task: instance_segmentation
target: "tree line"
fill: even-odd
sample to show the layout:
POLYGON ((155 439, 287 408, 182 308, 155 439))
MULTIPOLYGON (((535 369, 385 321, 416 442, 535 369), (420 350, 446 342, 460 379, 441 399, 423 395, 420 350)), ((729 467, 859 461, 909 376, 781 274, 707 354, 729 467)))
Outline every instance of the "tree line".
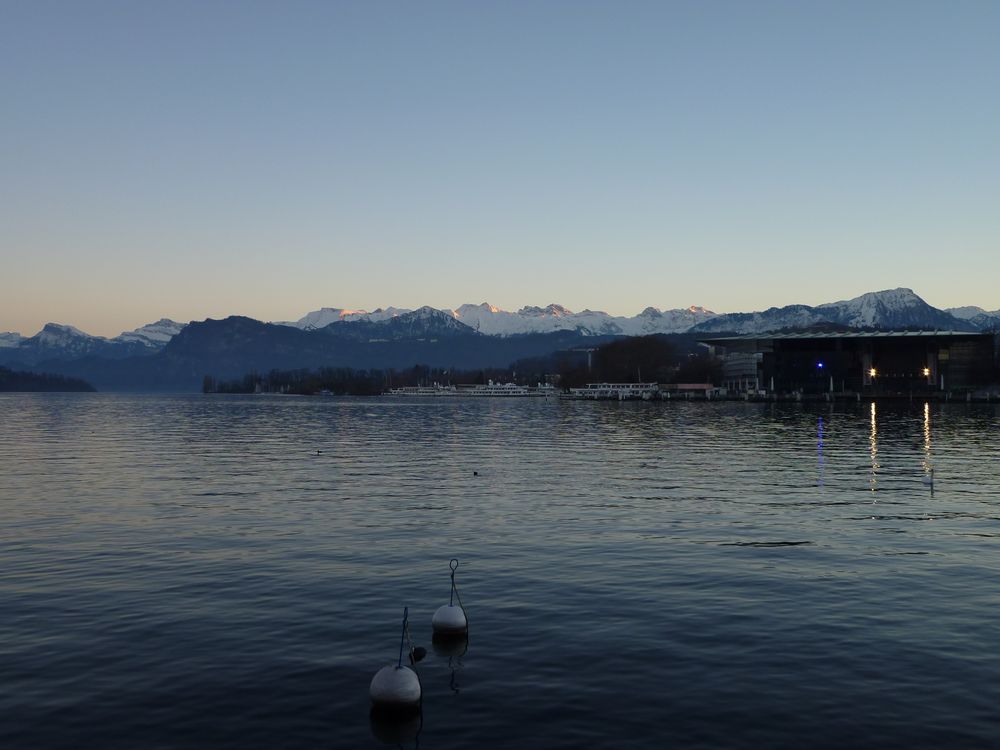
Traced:
POLYGON ((93 386, 81 379, 46 373, 40 373, 17 371, 0 366, 0 391, 11 392, 92 392, 96 390, 93 386))
POLYGON ((664 334, 620 339, 592 349, 557 352, 546 356, 520 360, 505 368, 461 369, 420 365, 401 370, 334 368, 271 370, 267 373, 251 372, 237 379, 225 380, 206 375, 203 382, 203 393, 277 393, 307 395, 325 393, 340 395, 377 395, 391 388, 439 384, 485 384, 490 381, 531 385, 548 382, 567 389, 595 382, 720 383, 722 363, 692 341, 664 334))

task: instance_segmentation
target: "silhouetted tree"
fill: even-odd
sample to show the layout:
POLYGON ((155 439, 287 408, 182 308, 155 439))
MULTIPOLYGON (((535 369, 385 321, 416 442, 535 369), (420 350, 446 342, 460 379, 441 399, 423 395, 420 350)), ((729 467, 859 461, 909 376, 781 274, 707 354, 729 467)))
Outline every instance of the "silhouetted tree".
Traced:
POLYGON ((663 336, 648 336, 627 338, 601 346, 594 354, 594 365, 600 380, 611 382, 666 382, 677 362, 674 348, 663 336))

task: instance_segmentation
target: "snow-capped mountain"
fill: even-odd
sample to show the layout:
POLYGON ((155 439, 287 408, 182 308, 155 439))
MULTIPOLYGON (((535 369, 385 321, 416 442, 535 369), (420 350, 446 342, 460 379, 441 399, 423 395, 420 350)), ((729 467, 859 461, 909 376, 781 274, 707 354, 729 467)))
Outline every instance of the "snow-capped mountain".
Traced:
POLYGON ((134 330, 124 332, 110 341, 125 343, 136 343, 152 349, 160 349, 176 335, 185 328, 187 324, 183 324, 164 318, 154 323, 148 324, 134 330))
POLYGON ((967 321, 978 329, 986 331, 996 331, 1000 330, 1000 310, 988 311, 981 307, 975 306, 964 306, 966 307, 948 308, 944 310, 956 317, 967 321))
POLYGON ((648 307, 636 316, 632 318, 619 318, 621 327, 626 335, 647 335, 659 333, 675 333, 684 332, 701 323, 717 317, 716 313, 699 306, 691 306, 683 309, 660 310, 654 307, 648 307))
POLYGON ((0 332, 0 348, 14 348, 20 345, 20 343, 26 338, 19 333, 15 332, 0 332))
MULTIPOLYGON (((438 311, 483 334, 505 337, 514 335, 571 331, 587 335, 638 335, 682 332, 703 321, 711 319, 716 314, 701 307, 662 311, 651 306, 635 317, 612 316, 605 312, 587 310, 573 312, 558 304, 551 304, 545 307, 526 306, 515 312, 510 312, 484 302, 478 305, 464 304, 457 308, 438 311)), ((413 311, 401 308, 390 307, 370 312, 337 308, 323 308, 308 314, 296 322, 280 323, 305 330, 319 329, 336 322, 377 322, 402 316, 413 311)))
POLYGON ((969 322, 979 330, 984 331, 1000 331, 1000 311, 985 312, 970 319, 969 322))
POLYGON ((475 331, 447 312, 425 306, 413 311, 404 312, 374 320, 340 320, 322 329, 324 333, 356 340, 379 341, 395 341, 405 339, 439 338, 460 335, 475 335, 475 331))
POLYGON ((371 312, 363 310, 354 310, 339 308, 325 307, 318 310, 311 312, 294 322, 284 321, 276 322, 277 325, 284 325, 298 328, 302 330, 313 330, 324 328, 332 323, 361 321, 376 322, 392 318, 413 311, 406 309, 392 307, 384 308, 378 308, 371 312))
POLYGON ((47 323, 39 333, 21 342, 20 348, 30 348, 38 352, 53 351, 69 354, 82 355, 101 347, 108 342, 106 338, 90 335, 71 325, 47 323))
MULTIPOLYGON (((512 337, 528 334, 559 334, 586 336, 628 336, 677 333, 711 334, 725 332, 754 333, 824 325, 889 329, 912 328, 947 330, 1000 330, 1000 312, 972 306, 942 310, 932 307, 910 289, 902 288, 864 294, 856 298, 814 306, 792 305, 755 312, 718 314, 700 307, 664 310, 649 306, 636 316, 613 316, 601 311, 585 310, 576 313, 558 304, 523 307, 513 313, 489 304, 465 304, 453 309, 420 308, 415 310, 393 307, 379 308, 371 312, 331 307, 313 311, 294 323, 280 323, 306 333, 314 331, 356 342, 444 340, 450 337, 477 334, 511 340, 504 345, 517 343, 512 337)), ((165 318, 110 339, 88 334, 73 326, 51 323, 29 338, 16 333, 0 333, 0 364, 32 366, 50 361, 92 358, 114 359, 157 354, 189 327, 165 318)))
POLYGON ((24 337, 19 334, 0 334, 0 359, 5 364, 34 365, 51 360, 70 360, 93 356, 112 359, 158 352, 185 326, 167 319, 161 320, 121 334, 111 339, 89 334, 71 325, 48 323, 34 336, 24 337))
MULTIPOLYGON (((965 307, 946 308, 943 310, 957 318, 965 320, 970 320, 982 314, 990 314, 984 308, 976 306, 963 306, 965 307)), ((1000 313, 1000 311, 995 312, 1000 313)))
POLYGON ((710 320, 692 327, 692 331, 699 333, 733 332, 738 333, 761 333, 788 328, 805 328, 829 321, 826 317, 816 312, 814 308, 804 305, 790 305, 781 308, 773 307, 763 311, 748 313, 731 313, 720 315, 710 320))
POLYGON ((620 334, 620 329, 611 316, 603 312, 586 310, 576 314, 560 305, 552 304, 545 307, 527 306, 515 312, 509 312, 486 303, 478 305, 465 304, 449 312, 458 320, 486 335, 505 336, 533 333, 548 333, 556 331, 579 331, 586 334, 620 334))
POLYGON ((696 333, 722 332, 759 333, 791 328, 800 328, 823 324, 837 324, 855 328, 872 328, 891 329, 914 328, 969 331, 979 329, 974 324, 931 306, 909 289, 899 288, 864 294, 856 298, 812 307, 805 305, 793 305, 752 313, 734 313, 719 316, 692 329, 696 333))
POLYGON ((866 293, 854 299, 820 305, 814 310, 827 317, 833 322, 857 328, 866 327, 894 328, 913 327, 944 329, 955 329, 958 318, 930 305, 908 288, 897 289, 866 293))

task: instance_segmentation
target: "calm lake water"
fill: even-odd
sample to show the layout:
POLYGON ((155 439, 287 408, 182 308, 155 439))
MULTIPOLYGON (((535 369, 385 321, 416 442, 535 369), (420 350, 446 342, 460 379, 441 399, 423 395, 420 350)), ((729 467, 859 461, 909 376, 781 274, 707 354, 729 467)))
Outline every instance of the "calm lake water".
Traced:
POLYGON ((5 394, 0 406, 0 746, 14 748, 374 748, 393 741, 422 748, 821 747, 986 747, 1000 744, 1000 413, 992 405, 888 404, 605 403, 472 399, 411 400, 318 398, 5 394), (424 691, 423 721, 404 726, 371 725, 367 690, 373 673, 397 657, 403 605, 409 605, 414 641, 429 651, 418 667, 424 691), (448 600, 450 557, 459 557, 458 584, 471 621, 466 652, 449 654, 431 649, 430 615, 448 600))

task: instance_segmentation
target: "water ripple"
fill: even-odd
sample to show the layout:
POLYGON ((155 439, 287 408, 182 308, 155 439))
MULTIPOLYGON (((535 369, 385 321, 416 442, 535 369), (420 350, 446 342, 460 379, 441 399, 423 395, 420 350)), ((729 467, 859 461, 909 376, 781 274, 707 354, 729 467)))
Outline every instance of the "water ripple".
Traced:
POLYGON ((0 742, 9 747, 380 747, 395 731, 404 745, 440 748, 801 747, 985 747, 994 744, 1000 724, 1000 628, 996 619, 1000 514, 998 415, 994 405, 848 405, 347 399, 51 394, 0 397, 0 613, 0 742), (425 694, 423 720, 412 727, 372 726, 366 687, 376 668, 394 659, 402 605, 411 606, 414 638, 429 650, 419 667, 425 694), (459 580, 473 631, 461 654, 430 648, 430 615, 449 598, 447 560, 461 558, 459 580))

